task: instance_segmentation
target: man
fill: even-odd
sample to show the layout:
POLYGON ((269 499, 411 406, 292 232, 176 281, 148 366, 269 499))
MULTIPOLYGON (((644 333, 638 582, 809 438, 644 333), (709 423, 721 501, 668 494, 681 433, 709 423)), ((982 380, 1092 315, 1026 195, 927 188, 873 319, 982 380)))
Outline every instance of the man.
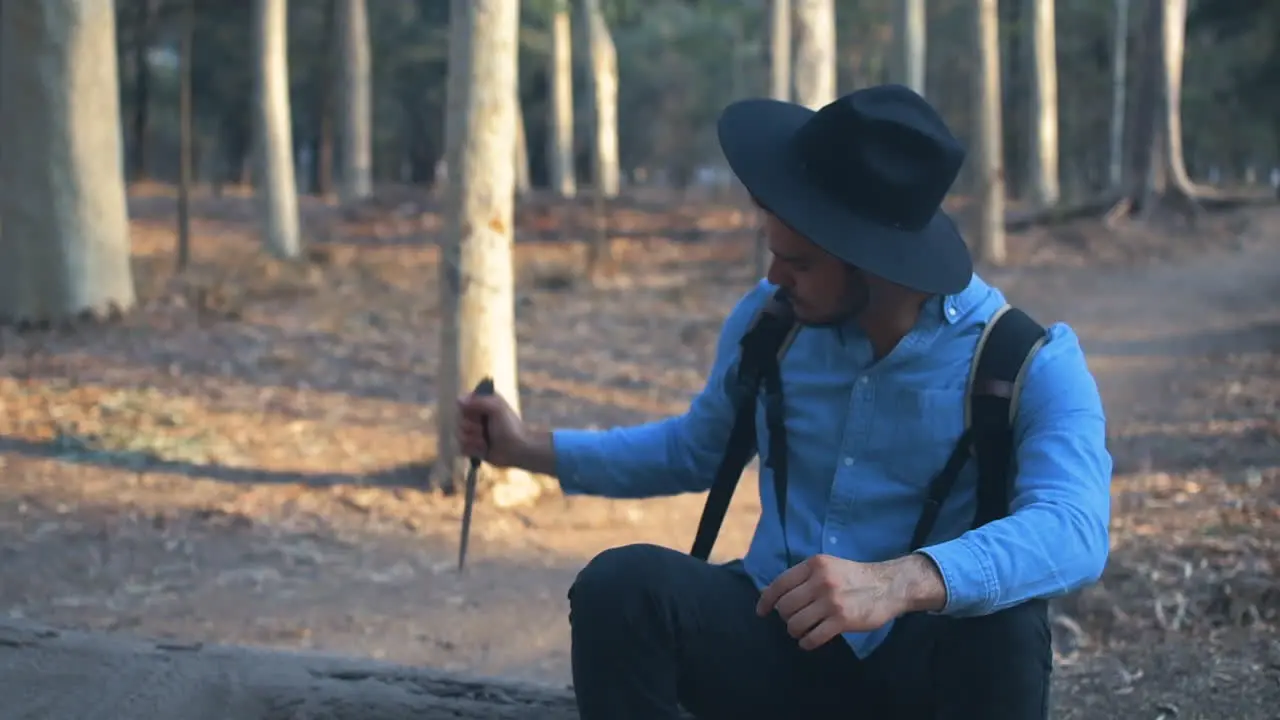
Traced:
MULTIPOLYGON (((728 389, 740 360, 737 344, 763 304, 782 288, 801 328, 781 363, 789 485, 781 505, 773 493, 773 462, 761 463, 761 518, 743 561, 716 566, 677 551, 643 544, 607 550, 585 566, 570 591, 573 677, 580 713, 585 720, 676 718, 681 707, 701 718, 918 718, 1030 720, 1047 717, 1051 648, 1045 600, 1098 579, 1108 556, 1110 459, 1101 400, 1073 330, 1054 324, 1026 367, 1013 426, 1013 482, 1005 516, 974 528, 976 472, 968 462, 921 548, 910 543, 930 480, 943 467, 965 428, 966 383, 983 329, 1006 300, 975 274, 965 244, 940 206, 963 162, 964 151, 931 106, 904 86, 882 86, 851 93, 816 112, 791 104, 760 99, 734 103, 719 118, 719 140, 730 165, 759 205, 774 258, 767 278, 741 300, 726 320, 708 383, 684 415, 635 427, 539 434, 524 426, 500 397, 463 397, 458 434, 465 452, 559 477, 565 492, 632 498, 708 490, 728 439, 735 410, 728 389)), ((770 448, 761 427, 757 447, 770 448)))

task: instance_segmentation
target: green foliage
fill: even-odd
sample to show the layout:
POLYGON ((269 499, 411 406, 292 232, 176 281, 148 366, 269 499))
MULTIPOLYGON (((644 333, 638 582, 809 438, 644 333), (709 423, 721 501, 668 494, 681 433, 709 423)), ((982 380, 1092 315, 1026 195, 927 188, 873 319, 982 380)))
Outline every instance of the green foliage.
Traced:
MULTIPOLYGON (((714 136, 714 117, 732 99, 766 94, 768 33, 766 0, 600 0, 618 51, 620 148, 624 167, 665 168, 677 181, 720 159, 714 136)), ((1273 0, 1200 0, 1192 3, 1188 29, 1183 111, 1189 158, 1275 157, 1280 110, 1280 3, 1273 0)), ((407 167, 410 180, 428 182, 442 149, 450 6, 443 0, 368 0, 374 80, 375 175, 383 179, 399 178, 407 167)), ((1094 176, 1104 173, 1109 118, 1114 0, 1083 0, 1057 3, 1059 82, 1064 167, 1084 164, 1094 176)), ((200 143, 213 143, 231 167, 247 152, 253 76, 250 1, 199 0, 193 74, 200 143)), ((588 182, 592 122, 586 90, 580 0, 521 0, 520 91, 535 183, 544 177, 551 14, 559 7, 569 7, 574 28, 576 133, 580 175, 588 182)), ((928 0, 928 94, 963 139, 968 133, 973 62, 971 1, 928 0)), ((296 139, 305 143, 316 137, 321 96, 329 82, 337 44, 326 34, 329 0, 290 1, 290 66, 296 139)), ((894 0, 837 0, 839 88, 845 91, 894 78, 894 0)), ((1022 173, 1027 139, 1025 29, 1019 3, 1004 3, 1006 146, 1011 178, 1022 173)), ((153 46, 176 46, 178 12, 186 0, 117 0, 124 113, 133 113, 132 47, 144 36, 136 22, 142 2, 155 2, 153 46)), ((150 101, 152 142, 171 143, 176 131, 176 78, 156 76, 150 101)))

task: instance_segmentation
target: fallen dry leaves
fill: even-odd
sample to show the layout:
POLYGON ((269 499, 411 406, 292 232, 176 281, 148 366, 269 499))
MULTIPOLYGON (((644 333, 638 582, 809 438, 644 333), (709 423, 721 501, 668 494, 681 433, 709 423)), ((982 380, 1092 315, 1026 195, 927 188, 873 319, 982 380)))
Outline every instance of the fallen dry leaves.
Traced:
MULTIPOLYGON (((0 612, 43 614, 56 621, 205 639, 341 649, 408 661, 561 680, 564 669, 563 591, 586 556, 609 545, 640 540, 684 546, 691 537, 701 497, 629 503, 557 498, 516 512, 477 512, 479 564, 468 579, 451 575, 459 502, 430 490, 438 329, 434 235, 442 225, 432 201, 416 192, 393 191, 357 208, 304 203, 309 256, 296 264, 267 260, 258 252, 251 201, 238 195, 198 199, 194 267, 182 278, 171 277, 172 199, 155 196, 134 199, 135 263, 144 306, 120 325, 40 337, 4 336, 0 383, 0 612)), ((1164 325, 1160 301, 1125 321, 1100 299, 1152 260, 1236 253, 1277 227, 1275 212, 1213 216, 1197 235, 1134 226, 1108 234, 1086 221, 1014 237, 1013 254, 1027 267, 993 273, 1011 293, 1043 308, 1068 301, 1084 308, 1078 322, 1117 419, 1111 430, 1117 461, 1112 561, 1103 582, 1056 605, 1055 629, 1070 691, 1094 693, 1092 656, 1124 657, 1125 671, 1098 693, 1135 692, 1154 659, 1123 655, 1153 637, 1211 638, 1218 643, 1238 628, 1270 634, 1280 608, 1275 582, 1280 542, 1280 362, 1265 326, 1260 288, 1241 286, 1258 318, 1225 312, 1199 319, 1225 334, 1204 346, 1174 345, 1186 319, 1164 325)), ((536 424, 609 427, 680 412, 702 381, 724 313, 750 284, 754 240, 750 215, 733 204, 637 197, 614 205, 609 220, 613 264, 592 284, 579 278, 585 243, 595 232, 589 203, 569 205, 536 198, 520 207, 516 253, 522 402, 536 424)), ((749 537, 755 501, 748 489, 737 499, 720 552, 738 551, 749 537)))

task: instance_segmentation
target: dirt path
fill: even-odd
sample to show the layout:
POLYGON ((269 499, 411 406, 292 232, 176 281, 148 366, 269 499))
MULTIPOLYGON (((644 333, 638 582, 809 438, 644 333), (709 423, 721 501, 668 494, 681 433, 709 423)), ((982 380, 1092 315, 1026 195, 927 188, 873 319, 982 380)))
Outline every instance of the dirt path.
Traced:
MULTIPOLYGON (((559 684, 569 680, 565 591, 578 568, 600 549, 637 540, 686 547, 701 509, 702 496, 631 502, 553 500, 519 513, 479 509, 471 570, 464 578, 454 575, 458 502, 400 486, 425 471, 418 458, 430 441, 432 318, 400 300, 416 280, 380 274, 372 308, 353 305, 335 269, 325 292, 338 296, 329 335, 318 330, 325 297, 260 298, 235 322, 165 326, 166 309, 154 309, 150 324, 49 342, 46 355, 0 357, 0 474, 0 611, 56 624, 192 639, 320 649, 559 684), (335 371, 334 337, 344 343, 342 372, 335 371), (127 436, 102 444, 122 426, 127 436)), ((1244 248, 1146 268, 1028 269, 987 274, 1042 320, 1068 319, 1082 335, 1107 403, 1116 458, 1114 555, 1104 583, 1058 605, 1061 647, 1057 717, 1275 718, 1280 704, 1280 650, 1270 625, 1280 605, 1273 568, 1280 529, 1280 255, 1271 218, 1244 248)), ((530 289, 520 309, 527 415, 550 424, 631 422, 675 411, 699 385, 715 330, 747 278, 724 278, 714 252, 691 245, 674 249, 668 270, 719 273, 713 282, 569 294, 530 289)), ((737 498, 716 554, 727 558, 743 550, 758 506, 746 491, 737 498)), ((366 251, 363 272, 380 263, 422 276, 426 263, 402 248, 395 256, 366 251)))

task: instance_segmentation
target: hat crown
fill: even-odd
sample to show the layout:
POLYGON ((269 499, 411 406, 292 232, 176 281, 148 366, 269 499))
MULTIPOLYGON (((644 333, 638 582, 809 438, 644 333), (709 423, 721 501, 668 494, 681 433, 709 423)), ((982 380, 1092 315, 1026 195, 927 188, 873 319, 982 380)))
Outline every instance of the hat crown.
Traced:
POLYGON ((903 85, 884 85, 851 92, 822 107, 795 134, 796 150, 807 174, 822 191, 851 211, 876 223, 904 230, 922 230, 936 214, 959 173, 966 151, 931 105, 918 94, 903 85))

